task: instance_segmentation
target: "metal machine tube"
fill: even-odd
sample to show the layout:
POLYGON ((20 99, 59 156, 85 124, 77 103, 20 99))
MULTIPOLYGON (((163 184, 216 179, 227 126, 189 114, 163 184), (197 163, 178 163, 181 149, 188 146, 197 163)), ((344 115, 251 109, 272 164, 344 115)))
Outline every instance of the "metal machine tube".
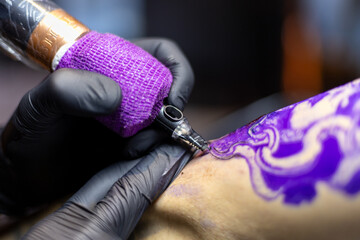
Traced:
MULTIPOLYGON (((21 57, 29 59, 37 63, 44 68, 50 71, 54 70, 54 60, 60 49, 69 46, 86 33, 91 30, 60 8, 54 2, 47 0, 0 0, 0 46, 9 55, 16 59, 23 61, 21 57)), ((67 49, 63 49, 64 53, 67 49)))

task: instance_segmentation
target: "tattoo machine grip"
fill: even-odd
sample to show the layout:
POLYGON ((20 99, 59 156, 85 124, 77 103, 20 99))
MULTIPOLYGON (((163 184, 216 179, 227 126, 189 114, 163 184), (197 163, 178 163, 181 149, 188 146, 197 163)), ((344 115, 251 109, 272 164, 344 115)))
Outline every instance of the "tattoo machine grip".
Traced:
POLYGON ((81 69, 102 74, 111 78, 119 84, 122 90, 123 98, 121 103, 116 112, 110 115, 97 117, 99 121, 123 137, 128 137, 133 135, 140 130, 151 124, 158 114, 163 104, 163 101, 170 91, 172 80, 171 71, 167 68, 151 55, 139 47, 124 39, 112 34, 103 34, 93 31, 91 31, 74 43, 66 52, 61 59, 56 69, 65 68, 81 69))

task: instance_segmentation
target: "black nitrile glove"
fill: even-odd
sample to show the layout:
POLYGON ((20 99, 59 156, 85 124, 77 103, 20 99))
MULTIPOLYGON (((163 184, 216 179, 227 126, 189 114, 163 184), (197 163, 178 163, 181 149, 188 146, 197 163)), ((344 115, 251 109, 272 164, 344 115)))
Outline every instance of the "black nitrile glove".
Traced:
POLYGON ((81 186, 87 180, 100 169, 110 164, 109 157, 114 152, 106 149, 116 149, 119 137, 98 122, 94 117, 103 114, 109 114, 117 108, 122 98, 121 89, 113 80, 102 75, 80 70, 62 69, 51 74, 41 83, 26 94, 22 99, 13 115, 7 124, 1 136, 1 144, 4 155, 0 160, 0 210, 4 209, 4 213, 10 214, 15 210, 19 213, 26 207, 33 207, 72 192, 81 186), (6 198, 6 203, 1 200, 6 198))
POLYGON ((133 43, 140 47, 148 52, 169 68, 172 74, 174 80, 168 97, 168 103, 173 105, 181 110, 183 110, 188 101, 194 85, 194 74, 190 64, 185 56, 181 50, 176 43, 170 40, 161 38, 143 38, 138 40, 134 40, 133 43))
MULTIPOLYGON (((168 137, 163 131, 151 126, 130 138, 124 139, 95 120, 95 116, 103 114, 109 114, 116 109, 121 100, 121 91, 118 85, 110 79, 101 75, 80 70, 66 69, 60 69, 51 74, 40 84, 26 94, 3 132, 1 145, 6 159, 0 159, 0 173, 4 173, 0 178, 0 213, 21 213, 23 208, 40 204, 72 192, 77 189, 96 172, 113 162, 113 156, 117 156, 122 159, 134 159, 145 154, 168 137)), ((169 67, 174 77, 173 84, 169 94, 169 102, 182 109, 188 100, 194 81, 193 72, 186 58, 176 44, 168 40, 158 39, 141 39, 135 42, 169 67)))
POLYGON ((140 159, 124 162, 120 162, 109 167, 97 174, 59 209, 31 228, 29 232, 25 235, 24 239, 55 239, 59 240, 64 239, 127 239, 133 230, 146 209, 165 189, 188 161, 190 160, 192 153, 181 146, 173 144, 165 144, 160 146, 148 155, 140 159))

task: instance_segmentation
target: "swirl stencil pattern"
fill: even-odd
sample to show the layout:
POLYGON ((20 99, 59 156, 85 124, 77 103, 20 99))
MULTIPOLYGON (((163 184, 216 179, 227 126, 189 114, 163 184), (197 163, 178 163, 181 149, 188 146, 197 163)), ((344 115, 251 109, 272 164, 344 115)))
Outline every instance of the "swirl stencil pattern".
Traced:
POLYGON ((316 183, 323 182, 332 188, 348 195, 354 195, 360 191, 360 79, 323 93, 308 99, 263 116, 247 125, 212 143, 210 153, 216 157, 224 160, 234 157, 245 159, 249 166, 251 179, 254 189, 259 195, 268 200, 273 200, 283 195, 284 202, 290 204, 298 204, 312 201, 316 196, 316 183))

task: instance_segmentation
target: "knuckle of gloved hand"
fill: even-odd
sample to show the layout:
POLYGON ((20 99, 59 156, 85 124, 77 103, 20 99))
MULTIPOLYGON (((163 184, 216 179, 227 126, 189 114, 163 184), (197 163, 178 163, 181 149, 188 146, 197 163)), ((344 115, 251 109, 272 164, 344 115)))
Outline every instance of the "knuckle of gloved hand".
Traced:
POLYGON ((192 89, 194 85, 195 79, 195 75, 193 70, 190 64, 190 63, 187 62, 187 85, 192 89))
POLYGON ((162 47, 170 49, 179 49, 179 47, 177 43, 173 40, 169 38, 158 38, 158 40, 162 45, 162 47))
POLYGON ((168 62, 168 64, 179 64, 179 61, 182 56, 182 53, 177 43, 174 41, 170 39, 166 38, 158 38, 158 39, 154 41, 157 42, 156 46, 157 46, 155 55, 162 58, 168 62))

